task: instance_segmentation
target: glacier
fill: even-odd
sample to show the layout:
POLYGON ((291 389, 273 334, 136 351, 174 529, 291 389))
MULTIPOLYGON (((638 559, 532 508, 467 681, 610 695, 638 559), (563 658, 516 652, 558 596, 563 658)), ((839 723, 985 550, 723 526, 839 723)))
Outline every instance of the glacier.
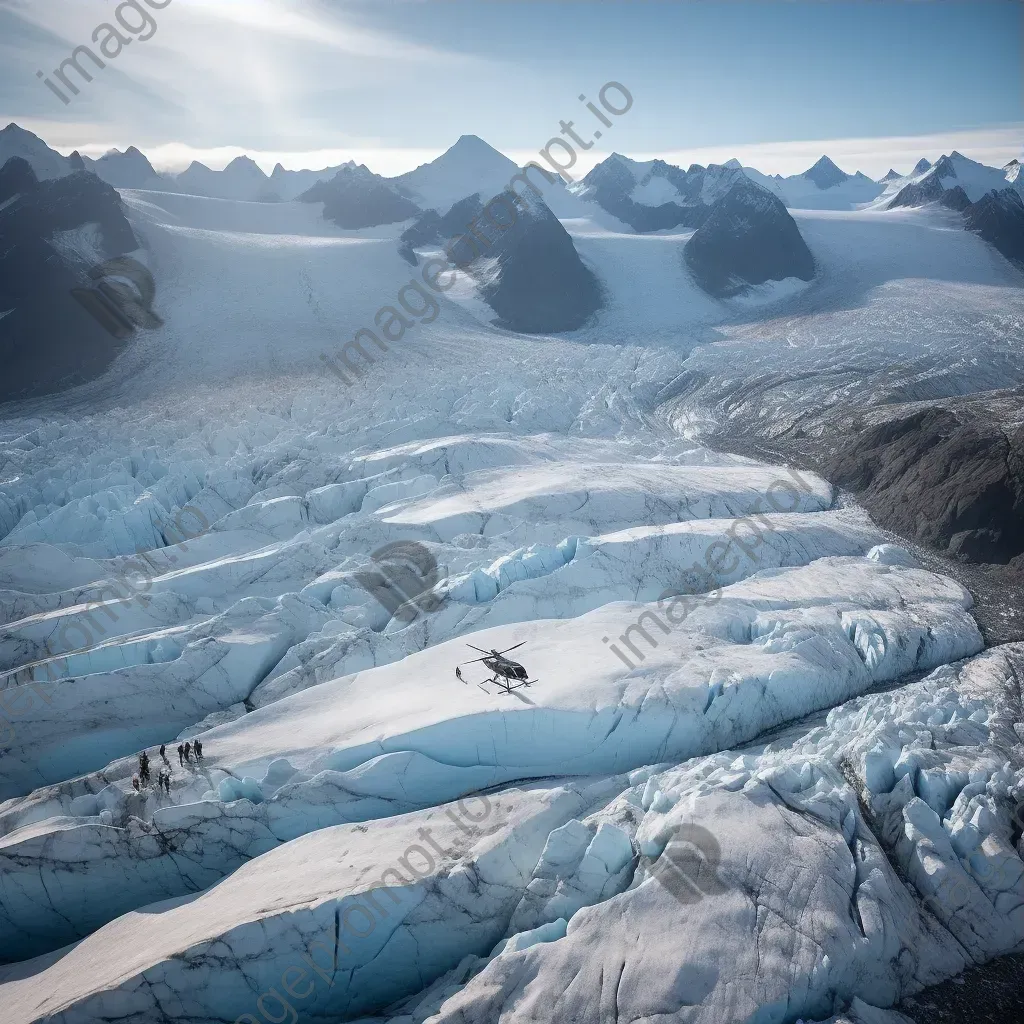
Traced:
POLYGON ((1024 307, 1007 264, 929 211, 791 211, 823 271, 810 286, 718 301, 693 286, 678 255, 689 231, 636 235, 578 209, 562 221, 610 300, 591 324, 563 336, 524 336, 497 328, 470 281, 437 299, 441 307, 345 387, 322 363, 411 277, 397 250, 403 224, 345 232, 302 203, 265 204, 124 189, 121 194, 157 279, 162 327, 137 338, 104 377, 61 396, 4 407, 0 425, 0 1004, 12 1022, 360 1021, 393 1024, 644 1020, 898 1024, 907 998, 1024 943, 1020 643, 987 648, 968 589, 873 524, 865 512, 811 471, 707 448, 707 425, 753 415, 790 425, 862 364, 911 366, 919 393, 988 382, 1015 364, 1024 307), (397 540, 422 545, 441 569, 426 613, 399 617, 360 583, 378 551, 397 540), (533 683, 507 694, 488 684, 466 644, 501 650, 519 643, 533 683), (664 884, 674 837, 707 833, 717 846, 688 858, 696 894, 664 884), (170 774, 170 793, 132 785, 141 749, 170 774), (178 764, 177 744, 200 735, 205 759, 178 764), (741 386, 758 373, 773 381, 766 398, 741 386), (678 397, 702 373, 703 405, 678 397))

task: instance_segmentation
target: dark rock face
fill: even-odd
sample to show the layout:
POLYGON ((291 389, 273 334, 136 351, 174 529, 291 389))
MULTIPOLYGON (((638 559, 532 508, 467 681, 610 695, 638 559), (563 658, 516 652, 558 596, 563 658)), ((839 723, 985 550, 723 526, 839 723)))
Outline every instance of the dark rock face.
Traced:
POLYGON ((814 260, 789 212, 779 198, 743 176, 711 208, 707 219, 684 246, 684 258, 697 283, 714 297, 726 297, 740 293, 750 286, 794 276, 806 282, 814 276, 814 260))
POLYGON ((831 159, 824 155, 809 169, 802 176, 809 179, 821 189, 827 189, 848 180, 849 176, 830 160, 831 159))
POLYGON ((891 209, 899 207, 914 207, 937 201, 941 199, 945 191, 937 174, 931 173, 920 181, 911 183, 903 187, 888 204, 887 208, 891 209))
POLYGON ((298 197, 301 202, 324 202, 324 217, 343 228, 352 230, 399 222, 417 216, 421 210, 412 201, 399 194, 379 176, 361 165, 357 167, 343 167, 333 178, 316 184, 298 197))
POLYGON ((30 164, 25 159, 18 157, 11 157, 0 169, 0 204, 16 194, 35 192, 39 186, 36 176, 30 164))
POLYGON ((1024 269, 1024 202, 1016 189, 1009 188, 988 192, 976 203, 969 205, 965 210, 965 225, 995 247, 1001 253, 1024 269))
MULTIPOLYGON (((123 212, 117 191, 94 175, 85 171, 42 182, 28 181, 23 167, 12 158, 0 171, 10 201, 0 212, 0 385, 0 400, 50 393, 95 377, 106 368, 135 328, 131 320, 121 317, 102 324, 72 293, 72 288, 104 302, 93 287, 102 274, 90 276, 91 267, 54 244, 55 234, 94 224, 98 225, 103 255, 109 259, 137 249, 139 245, 123 212)), ((134 300, 147 298, 140 293, 129 300, 134 300)), ((154 316, 147 326, 159 323, 154 316)))
POLYGON ((886 182, 900 178, 902 176, 894 169, 890 168, 886 175, 879 179, 880 182, 886 182))
POLYGON ((921 174, 930 169, 932 165, 926 158, 922 158, 915 166, 911 174, 917 175, 921 174))
MULTIPOLYGON (((502 193, 507 199, 499 214, 494 206, 487 204, 501 224, 505 224, 505 212, 510 205, 518 211, 517 218, 497 234, 492 246, 482 251, 479 260, 496 260, 496 273, 486 269, 481 294, 498 316, 498 323, 508 329, 525 333, 555 333, 580 328, 603 304, 603 294, 597 278, 582 262, 568 233, 542 200, 532 197, 528 205, 523 201, 517 208, 510 193, 502 193)), ((456 252, 455 257, 460 263, 463 257, 456 252)), ((470 270, 481 264, 475 260, 470 270)))
POLYGON ((498 316, 498 325, 521 333, 554 333, 577 329, 604 304, 598 279, 582 262, 568 233, 540 197, 527 193, 520 197, 507 190, 484 204, 477 193, 455 203, 442 218, 434 210, 426 211, 402 236, 400 252, 414 266, 416 262, 413 246, 444 245, 449 262, 474 276, 480 284, 480 293, 498 316))
POLYGON ((956 186, 944 191, 939 200, 942 205, 961 212, 971 206, 971 201, 961 186, 956 186))
MULTIPOLYGON (((478 192, 455 203, 443 217, 434 210, 427 210, 402 234, 399 253, 413 265, 418 262, 413 248, 431 245, 444 245, 447 241, 469 234, 474 221, 483 213, 483 205, 478 192)), ((457 251, 452 251, 453 258, 461 262, 468 262, 474 258, 471 251, 465 258, 457 251)), ((479 245, 479 241, 471 243, 479 245)))
POLYGON ((1024 553, 1024 428, 1010 438, 984 420, 962 417, 945 408, 932 408, 867 428, 850 441, 824 469, 834 483, 852 490, 878 522, 909 538, 971 561, 1006 563, 1024 553))

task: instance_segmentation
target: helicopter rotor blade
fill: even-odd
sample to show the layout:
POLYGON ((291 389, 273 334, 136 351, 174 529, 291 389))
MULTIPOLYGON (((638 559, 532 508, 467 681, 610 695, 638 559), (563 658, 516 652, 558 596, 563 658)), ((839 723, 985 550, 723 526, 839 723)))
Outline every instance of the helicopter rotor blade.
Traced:
POLYGON ((475 650, 476 650, 485 655, 489 656, 493 655, 491 651, 486 651, 475 646, 467 643, 466 646, 468 646, 475 650))
MULTIPOLYGON (((460 666, 465 665, 481 662, 485 660, 485 658, 478 658, 480 659, 475 659, 463 663, 459 663, 460 666)), ((486 657, 490 659, 491 655, 488 655, 486 657)))
POLYGON ((509 648, 504 651, 498 652, 501 656, 524 645, 527 641, 523 641, 509 648))

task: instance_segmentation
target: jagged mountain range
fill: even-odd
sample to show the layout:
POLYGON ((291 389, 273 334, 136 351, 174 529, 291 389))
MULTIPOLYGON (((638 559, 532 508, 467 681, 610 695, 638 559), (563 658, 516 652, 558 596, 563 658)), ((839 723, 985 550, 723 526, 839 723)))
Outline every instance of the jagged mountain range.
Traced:
MULTIPOLYGON (((615 231, 646 233, 676 230, 693 232, 679 247, 680 258, 697 286, 714 299, 729 299, 771 282, 810 282, 817 261, 788 209, 869 206, 889 208, 939 203, 961 213, 965 226, 1012 260, 1024 264, 1024 205, 1015 162, 1002 169, 986 167, 955 152, 931 164, 923 159, 907 177, 892 171, 880 182, 844 172, 825 155, 802 175, 769 176, 735 161, 683 169, 661 160, 638 162, 616 152, 568 187, 558 178, 535 169, 524 175, 516 164, 475 136, 464 136, 439 158, 393 179, 351 162, 319 171, 290 172, 278 165, 269 177, 249 157, 239 156, 219 172, 196 162, 175 178, 158 174, 144 154, 134 147, 93 160, 76 153, 64 158, 31 133, 12 125, 0 132, 0 165, 12 181, 5 204, 19 203, 18 194, 36 193, 39 178, 54 203, 69 203, 59 182, 78 183, 83 176, 104 184, 109 200, 118 202, 114 188, 165 191, 267 203, 287 197, 322 206, 323 218, 348 231, 410 222, 398 239, 398 253, 413 266, 442 249, 470 274, 478 294, 496 315, 495 325, 524 333, 556 333, 579 328, 606 304, 606 288, 581 256, 560 218, 606 216, 615 231), (27 170, 33 183, 16 185, 27 170)), ((28 345, 28 336, 13 336, 19 318, 6 317, 9 354, 34 352, 12 395, 51 390, 75 375, 49 372, 63 360, 51 360, 46 345, 28 345)), ((37 243, 48 242, 45 216, 37 216, 37 243)), ((11 309, 25 307, 24 297, 3 303, 11 309)), ((7 215, 32 219, 33 213, 22 210, 7 215)), ((85 230, 88 220, 82 219, 70 228, 85 230)))

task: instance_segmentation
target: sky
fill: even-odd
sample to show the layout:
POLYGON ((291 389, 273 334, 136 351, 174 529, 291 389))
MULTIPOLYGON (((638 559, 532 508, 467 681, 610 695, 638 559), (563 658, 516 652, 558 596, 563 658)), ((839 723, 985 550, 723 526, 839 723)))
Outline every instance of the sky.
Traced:
MULTIPOLYGON (((438 155, 463 134, 476 134, 520 163, 530 160, 567 121, 593 146, 579 157, 581 172, 614 150, 642 160, 658 156, 681 165, 737 158, 768 173, 800 173, 826 151, 843 168, 876 176, 955 149, 993 165, 1023 155, 1022 56, 1024 5, 1018 0, 844 2, 557 2, 505 0, 0 0, 0 126, 14 120, 66 154, 76 148, 90 156, 135 144, 161 169, 181 170, 194 158, 219 168, 244 151, 264 167, 321 167, 353 158, 384 174, 398 174, 438 155), (58 98, 36 74, 49 77, 79 44, 99 51, 93 36, 104 22, 116 26, 123 44, 102 29, 96 38, 110 47, 103 70, 80 58, 94 79, 87 83, 68 70, 80 93, 58 98), (586 107, 609 81, 626 87, 633 104, 604 128, 586 107)), ((613 106, 623 102, 614 87, 605 94, 613 106)))

